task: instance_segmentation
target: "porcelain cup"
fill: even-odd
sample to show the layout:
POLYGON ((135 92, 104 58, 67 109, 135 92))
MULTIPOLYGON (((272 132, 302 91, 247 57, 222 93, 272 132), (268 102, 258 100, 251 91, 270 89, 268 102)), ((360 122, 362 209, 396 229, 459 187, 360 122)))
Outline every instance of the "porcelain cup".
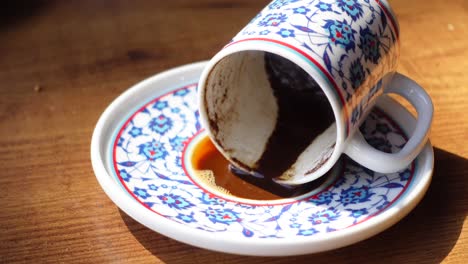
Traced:
POLYGON ((422 150, 428 138, 433 112, 431 99, 421 86, 410 79, 396 72, 399 55, 400 34, 397 19, 387 2, 380 0, 277 0, 270 3, 256 16, 220 51, 210 61, 201 76, 198 89, 198 96, 201 120, 210 137, 222 154, 234 164, 253 173, 276 126, 278 106, 265 69, 265 54, 270 53, 292 62, 306 72, 324 93, 333 112, 334 123, 311 143, 284 174, 279 176, 277 181, 288 184, 300 184, 314 180, 329 171, 343 153, 362 165, 377 172, 388 173, 397 171, 408 166, 422 150), (379 96, 389 93, 397 94, 407 99, 417 110, 418 118, 416 127, 408 142, 398 153, 386 153, 368 145, 358 128, 370 111, 378 102, 379 96))

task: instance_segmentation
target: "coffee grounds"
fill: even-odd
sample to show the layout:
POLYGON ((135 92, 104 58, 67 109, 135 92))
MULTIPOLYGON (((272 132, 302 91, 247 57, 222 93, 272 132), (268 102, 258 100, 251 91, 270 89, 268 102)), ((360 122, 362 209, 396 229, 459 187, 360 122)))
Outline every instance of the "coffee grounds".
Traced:
POLYGON ((265 65, 270 84, 278 104, 278 115, 275 129, 268 141, 265 151, 257 163, 256 172, 267 178, 275 178, 280 176, 293 165, 299 156, 313 141, 318 136, 326 130, 334 121, 334 114, 326 96, 323 91, 313 79, 301 68, 292 62, 277 55, 269 53, 265 53, 265 65))

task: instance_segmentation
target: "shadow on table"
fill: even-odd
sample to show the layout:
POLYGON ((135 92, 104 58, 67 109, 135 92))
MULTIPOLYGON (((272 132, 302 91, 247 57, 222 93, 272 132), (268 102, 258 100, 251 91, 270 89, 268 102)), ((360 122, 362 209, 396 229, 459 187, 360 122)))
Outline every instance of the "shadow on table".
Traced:
POLYGON ((350 246, 322 253, 291 257, 270 258, 256 257, 246 257, 214 252, 189 246, 158 234, 140 224, 121 211, 121 216, 128 228, 139 242, 149 251, 161 260, 167 263, 193 263, 204 262, 215 263, 219 262, 228 263, 236 263, 240 260, 250 262, 287 263, 302 261, 306 262, 355 263, 440 263, 450 252, 458 240, 464 220, 468 211, 467 204, 468 176, 468 160, 464 158, 437 148, 435 148, 435 169, 432 182, 425 196, 418 206, 406 217, 394 226, 374 237, 350 246))
POLYGON ((24 21, 30 17, 34 16, 37 12, 43 8, 52 1, 38 0, 7 0, 2 2, 0 9, 0 32, 4 29, 15 25, 24 21))

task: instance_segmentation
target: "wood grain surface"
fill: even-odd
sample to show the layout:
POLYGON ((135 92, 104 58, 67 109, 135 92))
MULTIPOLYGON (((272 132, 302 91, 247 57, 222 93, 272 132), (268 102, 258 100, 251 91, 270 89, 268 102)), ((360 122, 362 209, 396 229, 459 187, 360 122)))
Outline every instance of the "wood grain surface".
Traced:
POLYGON ((247 257, 213 252, 186 245, 149 230, 120 211, 103 192, 95 178, 90 161, 90 141, 93 129, 101 113, 111 101, 133 84, 165 69, 210 58, 269 1, 235 0, 200 0, 140 1, 94 0, 72 1, 6 0, 0 9, 0 263, 440 263, 468 263, 468 121, 468 0, 396 0, 390 1, 400 21, 401 33, 401 56, 399 71, 419 82, 433 98, 435 113, 431 138, 435 151, 435 170, 431 186, 421 203, 406 217, 394 226, 378 235, 354 245, 324 253, 286 258, 247 257))

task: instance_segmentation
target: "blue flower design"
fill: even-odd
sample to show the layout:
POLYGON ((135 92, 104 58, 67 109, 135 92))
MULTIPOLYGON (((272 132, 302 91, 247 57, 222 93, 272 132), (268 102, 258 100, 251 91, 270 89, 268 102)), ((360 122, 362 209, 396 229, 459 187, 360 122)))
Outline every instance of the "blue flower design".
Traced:
POLYGON ((142 132, 142 128, 140 128, 133 126, 131 130, 127 133, 130 135, 134 138, 135 138, 143 134, 142 132))
POLYGON ((290 29, 287 29, 283 28, 276 33, 280 35, 284 38, 293 37, 295 37, 294 30, 290 29))
POLYGON ((298 235, 305 236, 310 236, 318 233, 320 232, 313 228, 309 229, 304 229, 298 230, 300 231, 296 234, 298 235))
POLYGON ((318 225, 324 223, 330 223, 330 222, 335 220, 340 216, 340 212, 336 209, 332 207, 329 208, 313 214, 309 217, 309 221, 314 225, 318 225))
POLYGON ((129 182, 132 177, 132 175, 128 173, 125 169, 121 170, 120 169, 119 174, 121 179, 127 182, 129 182))
POLYGON ((152 195, 149 195, 147 191, 145 189, 141 189, 137 187, 135 187, 133 192, 135 195, 144 199, 148 198, 152 195))
POLYGON ((154 103, 153 108, 154 109, 163 110, 163 109, 168 107, 168 105, 167 101, 158 101, 154 103))
POLYGON ((149 184, 148 187, 149 189, 155 191, 159 189, 159 187, 154 184, 149 184))
POLYGON ((381 210, 386 208, 389 204, 389 203, 390 202, 386 201, 380 205, 376 207, 377 210, 381 210))
POLYGON ((268 30, 262 30, 264 31, 260 31, 259 34, 262 35, 267 35, 272 31, 268 30))
POLYGON ((220 205, 222 206, 226 204, 226 200, 223 199, 215 196, 211 194, 207 193, 203 193, 201 197, 199 199, 203 204, 212 205, 220 205))
POLYGON ((205 214, 212 223, 220 223, 228 225, 235 222, 241 222, 241 218, 239 217, 237 212, 236 212, 231 209, 214 209, 210 207, 208 210, 204 211, 205 214))
POLYGON ((318 8, 322 11, 332 11, 331 4, 325 3, 321 1, 316 5, 314 6, 318 8))
POLYGON ((118 147, 122 147, 122 146, 124 142, 125 141, 123 137, 120 137, 118 140, 117 145, 118 147))
POLYGON ((177 158, 176 156, 175 164, 179 167, 183 166, 182 165, 182 160, 180 156, 178 156, 177 158))
POLYGON ((175 96, 179 96, 182 97, 186 96, 189 92, 188 88, 184 88, 180 89, 175 92, 174 93, 175 96))
POLYGON ((337 46, 341 46, 347 51, 351 50, 355 51, 355 40, 354 35, 356 32, 347 22, 346 20, 341 21, 333 20, 325 20, 326 22, 323 28, 327 30, 328 34, 329 42, 337 46))
POLYGON ((353 0, 337 0, 338 6, 339 7, 355 21, 362 16, 363 12, 362 6, 357 1, 353 0))
POLYGON ((369 27, 364 28, 366 29, 360 29, 360 43, 358 46, 362 49, 365 60, 373 62, 375 64, 377 64, 381 56, 380 51, 380 41, 378 36, 371 31, 369 27))
POLYGON ((182 214, 179 213, 176 217, 176 218, 181 220, 185 222, 185 223, 189 223, 196 222, 198 221, 194 218, 194 212, 190 212, 192 213, 190 215, 182 214))
POLYGON ((314 203, 316 205, 320 205, 327 204, 327 205, 332 201, 333 197, 333 193, 329 191, 326 191, 313 195, 309 201, 314 203))
POLYGON ((289 225, 291 226, 289 227, 294 228, 299 228, 303 225, 299 223, 293 223, 289 225))
POLYGON ((291 3, 293 3, 298 1, 300 0, 277 0, 268 5, 269 9, 279 9, 291 3))
POLYGON ((139 154, 145 156, 147 160, 153 161, 157 159, 164 159, 168 154, 167 150, 165 149, 163 144, 153 139, 151 142, 143 143, 138 146, 139 150, 139 154))
POLYGON ((401 172, 399 172, 400 180, 401 181, 408 181, 412 175, 411 171, 409 170, 411 169, 407 169, 401 172))
POLYGON ((355 90, 361 86, 361 85, 364 81, 366 76, 365 73, 364 69, 359 58, 357 59, 351 63, 349 71, 349 79, 351 83, 352 88, 355 90))
POLYGON ((349 188, 341 191, 340 197, 337 201, 341 202, 344 206, 346 206, 350 204, 356 204, 365 202, 370 201, 370 197, 374 195, 374 193, 370 192, 368 187, 367 186, 359 187, 355 187, 353 186, 349 188))
POLYGON ((182 151, 184 149, 185 145, 186 144, 184 144, 187 139, 188 138, 184 137, 177 136, 175 137, 169 140, 169 141, 173 150, 178 151, 182 151))
POLYGON ((186 209, 191 207, 194 206, 193 204, 188 201, 184 198, 178 195, 170 193, 170 194, 164 193, 166 194, 160 195, 158 197, 162 202, 163 204, 167 205, 171 208, 179 209, 186 209))
POLYGON ((306 6, 302 6, 300 7, 294 8, 293 10, 295 14, 307 14, 310 10, 311 9, 304 7, 306 6))
POLYGON ((357 210, 352 209, 348 209, 346 210, 351 212, 350 216, 357 219, 358 218, 364 215, 367 215, 368 213, 367 209, 365 208, 361 208, 363 209, 355 209, 357 210))
POLYGON ((172 120, 161 114, 157 117, 152 119, 149 124, 149 127, 152 131, 157 133, 163 135, 167 132, 172 128, 173 124, 172 120))
POLYGON ((282 23, 286 21, 287 17, 285 14, 279 13, 275 13, 273 14, 269 14, 264 17, 258 24, 258 26, 278 26, 282 23))

